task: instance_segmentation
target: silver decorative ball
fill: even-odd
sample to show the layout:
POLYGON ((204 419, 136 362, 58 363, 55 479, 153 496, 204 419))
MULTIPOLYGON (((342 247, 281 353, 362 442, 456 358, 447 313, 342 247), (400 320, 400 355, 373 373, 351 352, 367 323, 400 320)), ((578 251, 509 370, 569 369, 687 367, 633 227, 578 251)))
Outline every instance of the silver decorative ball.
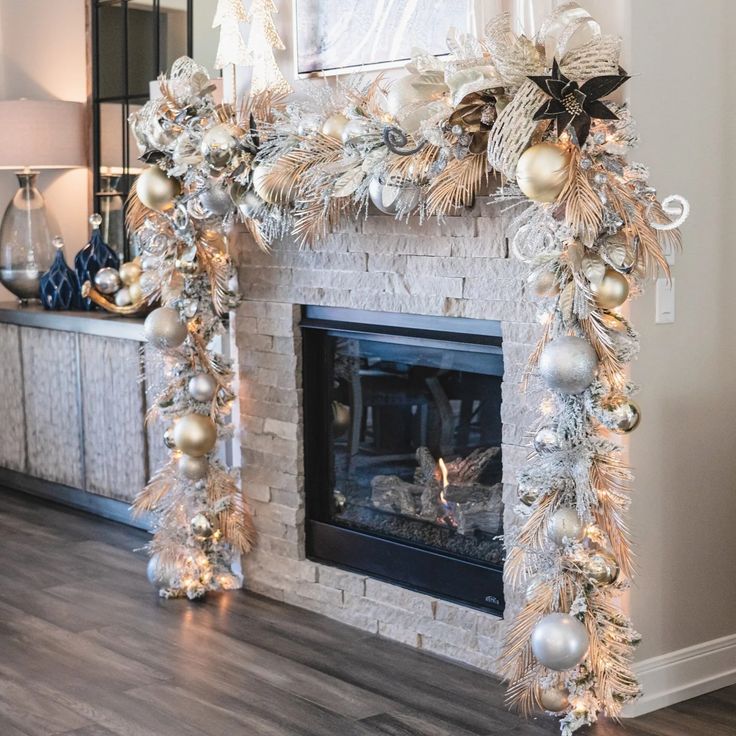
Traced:
POLYGON ((132 302, 132 298, 130 292, 129 287, 122 287, 115 293, 114 298, 115 304, 119 307, 129 306, 132 302))
POLYGON ((202 513, 198 513, 190 520, 190 528, 195 535, 202 537, 209 537, 212 533, 212 527, 206 516, 202 513))
POLYGON ((527 506, 532 506, 539 497, 540 493, 539 489, 533 487, 525 483, 520 483, 517 491, 520 502, 527 506))
POLYGON ((122 283, 119 272, 113 268, 107 267, 99 270, 94 277, 94 283, 96 290, 105 295, 109 295, 113 294, 120 289, 122 283))
POLYGON ((400 212, 405 213, 413 211, 420 204, 420 190, 416 185, 406 182, 400 182, 388 184, 382 183, 378 177, 374 177, 369 184, 369 196, 374 205, 383 213, 394 215, 400 212))
POLYGON ((369 120, 366 118, 356 118, 348 121, 344 126, 341 135, 342 142, 346 144, 351 141, 355 141, 371 133, 371 126, 369 120))
POLYGON ((576 510, 570 507, 563 507, 557 509, 549 518, 547 529, 547 534, 550 540, 560 546, 564 544, 566 539, 571 542, 583 540, 585 530, 585 525, 581 520, 576 510))
POLYGON ((609 585, 615 582, 619 574, 619 566, 614 556, 607 552, 601 550, 591 553, 581 564, 581 568, 585 575, 590 579, 601 585, 609 585))
POLYGON ((163 438, 164 444, 168 449, 173 449, 177 446, 174 440, 174 433, 173 427, 168 427, 164 432, 163 438))
POLYGON ((567 709, 569 705, 569 691, 561 686, 544 689, 540 692, 539 697, 540 704, 544 710, 549 712, 558 713, 567 709))
POLYGON ((587 653, 589 645, 589 637, 585 626, 577 618, 565 613, 552 613, 545 616, 535 625, 531 635, 531 646, 533 654, 540 663, 550 669, 557 671, 563 671, 573 668, 581 662, 587 653))
POLYGON ((539 364, 539 370, 542 377, 549 388, 560 393, 572 395, 581 393, 587 389, 595 378, 598 365, 598 359, 595 351, 591 344, 583 338, 572 336, 563 336, 555 339, 546 345, 540 357, 539 364))
POLYGON ((206 161, 214 168, 225 168, 230 162, 238 149, 238 138, 241 132, 235 125, 228 123, 221 123, 209 129, 203 136, 201 146, 201 152, 206 161))
POLYGON ((152 585, 156 587, 165 587, 168 583, 160 562, 160 556, 156 553, 151 556, 147 565, 147 578, 152 585))
POLYGON ((614 421, 614 431, 621 434, 625 434, 631 432, 637 428, 641 419, 641 411, 638 405, 633 401, 625 397, 614 397, 609 399, 605 402, 604 407, 611 415, 614 421))
POLYGON ((194 481, 202 480, 206 477, 209 470, 209 460, 205 457, 194 457, 184 454, 180 456, 177 464, 179 473, 189 480, 194 481))
POLYGON ((210 374, 205 373, 201 373, 192 377, 188 384, 188 390, 190 395, 195 401, 204 402, 211 401, 214 397, 217 386, 216 382, 210 374))
POLYGON ((561 450, 561 442, 556 428, 552 426, 546 426, 539 429, 535 435, 533 442, 534 447, 537 453, 541 454, 555 452, 561 450))
POLYGON ((229 189, 222 186, 217 179, 211 179, 206 189, 198 195, 198 199, 201 206, 209 215, 216 216, 225 216, 233 205, 231 198, 229 189))
POLYGON ((525 591, 525 597, 527 601, 532 600, 537 594, 541 588, 543 584, 543 579, 539 576, 534 576, 529 579, 526 586, 525 591))
POLYGON ((187 336, 187 326, 181 320, 177 310, 167 307, 159 307, 150 313, 146 318, 144 324, 144 335, 147 341, 160 350, 164 350, 176 348, 183 343, 187 336))

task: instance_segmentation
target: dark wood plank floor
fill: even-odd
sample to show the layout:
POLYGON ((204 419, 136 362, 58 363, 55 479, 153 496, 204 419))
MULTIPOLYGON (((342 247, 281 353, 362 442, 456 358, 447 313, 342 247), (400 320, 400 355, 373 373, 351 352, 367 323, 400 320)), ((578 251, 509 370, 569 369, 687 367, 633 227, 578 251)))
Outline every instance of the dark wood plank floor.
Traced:
MULTIPOLYGON (((147 540, 143 533, 29 497, 0 490, 0 736, 220 736, 235 734, 270 736, 542 736, 559 732, 555 720, 543 717, 524 722, 503 707, 503 688, 495 679, 331 621, 320 616, 243 592, 210 597, 205 603, 160 600, 145 580, 145 556, 133 550, 147 540)), ((597 736, 619 734, 634 736, 736 735, 736 686, 618 726, 606 723, 588 732, 597 736)))

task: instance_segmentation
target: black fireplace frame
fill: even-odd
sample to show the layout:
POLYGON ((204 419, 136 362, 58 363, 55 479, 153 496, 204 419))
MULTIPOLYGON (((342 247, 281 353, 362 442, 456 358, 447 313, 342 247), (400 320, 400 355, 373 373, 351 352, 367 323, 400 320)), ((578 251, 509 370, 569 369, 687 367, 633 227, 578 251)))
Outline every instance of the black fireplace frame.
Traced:
POLYGON ((306 506, 306 554, 309 559, 356 572, 426 594, 456 602, 500 616, 504 611, 503 567, 456 556, 451 553, 343 527, 330 522, 329 496, 324 491, 324 479, 330 476, 329 456, 322 438, 329 436, 332 418, 324 378, 333 370, 326 342, 331 336, 363 338, 374 335, 382 340, 429 346, 435 343, 446 349, 459 349, 487 354, 490 360, 499 361, 500 375, 504 373, 500 322, 473 319, 399 314, 317 306, 303 306, 300 326, 303 331, 303 385, 310 388, 304 392, 304 455, 306 506))

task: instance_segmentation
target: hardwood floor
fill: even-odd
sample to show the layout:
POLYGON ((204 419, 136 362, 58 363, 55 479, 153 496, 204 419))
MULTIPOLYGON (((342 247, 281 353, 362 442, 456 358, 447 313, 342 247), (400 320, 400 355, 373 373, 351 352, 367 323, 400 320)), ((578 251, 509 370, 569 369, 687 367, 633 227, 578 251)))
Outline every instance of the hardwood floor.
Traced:
MULTIPOLYGON (((503 688, 495 679, 331 621, 320 616, 243 592, 209 597, 205 603, 160 600, 145 579, 145 555, 132 551, 147 540, 141 532, 26 496, 0 491, 0 736, 220 736, 242 734, 261 736, 540 736, 559 732, 555 720, 543 716, 525 722, 503 708, 503 688)), ((603 724, 587 732, 599 736, 618 734, 633 736, 733 736, 736 732, 736 686, 622 724, 603 724)))

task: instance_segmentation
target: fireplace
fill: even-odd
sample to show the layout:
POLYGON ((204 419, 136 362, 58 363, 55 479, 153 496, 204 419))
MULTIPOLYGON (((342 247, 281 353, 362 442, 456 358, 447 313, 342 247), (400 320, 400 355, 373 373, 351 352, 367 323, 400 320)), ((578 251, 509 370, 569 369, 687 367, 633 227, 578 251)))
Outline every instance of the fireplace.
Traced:
POLYGON ((412 589, 494 613, 503 612, 501 401, 503 366, 500 322, 458 318, 421 316, 310 306, 304 308, 301 323, 303 339, 304 428, 307 554, 310 559, 362 573, 412 589))

